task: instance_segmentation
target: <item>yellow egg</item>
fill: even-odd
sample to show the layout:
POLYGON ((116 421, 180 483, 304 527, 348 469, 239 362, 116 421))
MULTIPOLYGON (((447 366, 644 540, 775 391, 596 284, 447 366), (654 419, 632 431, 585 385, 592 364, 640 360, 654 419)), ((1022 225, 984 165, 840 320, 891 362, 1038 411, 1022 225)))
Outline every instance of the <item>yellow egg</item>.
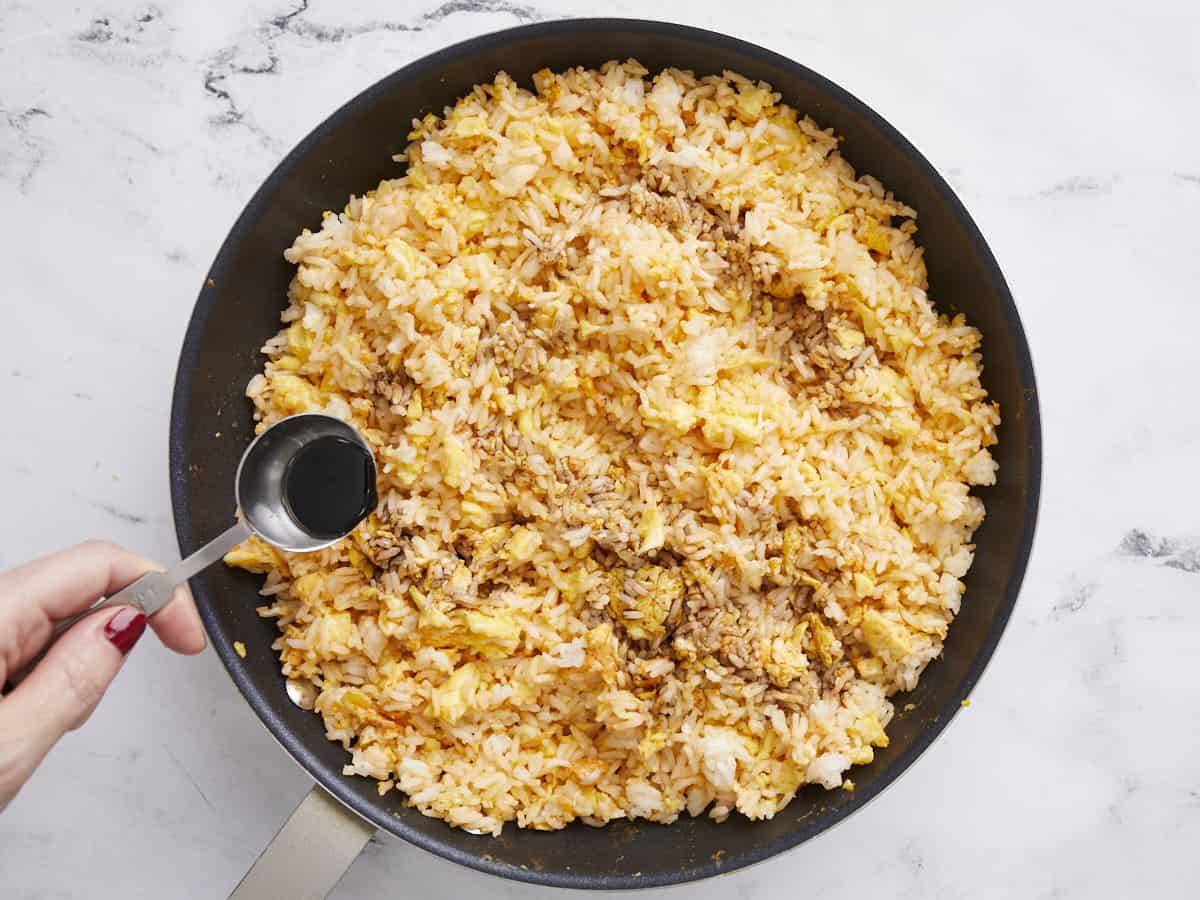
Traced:
POLYGON ((858 330, 851 328, 834 329, 834 336, 842 347, 849 350, 856 350, 864 346, 865 342, 864 335, 858 330))
POLYGON ((883 672, 883 665, 881 660, 876 657, 864 657, 856 659, 854 663, 857 670, 863 678, 870 679, 879 677, 883 672))
POLYGON ((302 576, 294 581, 291 586, 292 592, 306 602, 312 602, 316 600, 317 593, 322 583, 322 577, 320 573, 313 572, 302 576))
POLYGON ((277 563, 277 553, 268 545, 256 536, 252 536, 244 542, 231 550, 224 556, 224 562, 229 565, 239 567, 252 572, 263 573, 270 571, 277 563))
POLYGON ((876 220, 868 218, 864 225, 862 236, 864 243, 872 250, 886 256, 891 256, 891 244, 886 230, 876 220))
MULTIPOLYGON (((522 625, 510 615, 503 614, 491 615, 473 611, 466 611, 463 616, 471 636, 478 640, 470 641, 477 646, 493 650, 500 656, 509 655, 518 647, 522 630, 522 625)), ((484 655, 496 655, 490 652, 484 655)))
POLYGON ((769 643, 765 668, 773 684, 779 687, 785 687, 808 670, 808 659, 803 648, 809 627, 807 622, 802 622, 796 626, 789 637, 777 637, 769 643))
POLYGON ((684 595, 684 582, 677 569, 646 564, 634 572, 624 569, 615 569, 610 574, 609 600, 608 607, 613 618, 620 623, 633 640, 655 640, 665 635, 665 624, 672 609, 684 595))
POLYGON ((872 746, 860 746, 850 749, 847 753, 847 755, 853 765, 865 765, 871 763, 874 759, 874 752, 872 746))
POLYGON ((698 415, 690 405, 682 401, 672 400, 661 408, 646 405, 642 407, 642 415, 648 424, 662 429, 673 436, 679 436, 689 431, 698 422, 698 415))
POLYGON ((537 532, 525 527, 514 528, 505 550, 506 554, 513 561, 523 563, 531 560, 542 542, 541 535, 537 532))
POLYGON ((457 489, 461 487, 471 475, 474 466, 472 461, 468 455, 464 443, 454 435, 448 435, 442 440, 440 459, 444 480, 450 487, 457 489))
POLYGON ((533 411, 529 408, 524 408, 518 414, 518 428, 522 434, 527 437, 531 437, 535 429, 533 411))
POLYGON ((470 569, 464 564, 460 564, 455 570, 448 581, 447 586, 450 590, 461 593, 467 590, 471 584, 472 576, 470 569))
POLYGON ((269 378, 275 393, 276 401, 281 408, 290 413, 302 412, 321 406, 321 395, 319 389, 301 376, 285 373, 277 373, 269 378))
POLYGON ((476 663, 467 663, 460 667, 441 685, 433 691, 432 704, 433 715, 445 722, 450 723, 457 722, 470 708, 476 690, 481 682, 481 675, 476 663))
POLYGON ((322 617, 322 627, 321 631, 323 639, 332 644, 337 644, 349 648, 352 644, 357 633, 352 616, 347 612, 329 612, 322 617))
POLYGON ((881 748, 888 746, 889 740, 883 728, 874 714, 868 714, 856 720, 853 730, 857 732, 865 742, 881 748))
POLYGON ((651 501, 643 509, 639 525, 639 530, 642 540, 639 552, 644 554, 660 549, 665 544, 665 528, 664 519, 661 509, 651 501))
POLYGON ((286 336, 288 348, 295 357, 301 360, 306 360, 313 346, 314 336, 299 322, 295 322, 286 330, 286 336))
POLYGON ((869 609, 864 612, 861 625, 864 640, 877 654, 899 658, 904 656, 911 651, 911 642, 907 630, 901 625, 890 620, 874 609, 869 609))
POLYGON ((482 116, 463 116, 456 121, 454 128, 454 133, 456 137, 464 138, 473 137, 483 134, 486 129, 486 121, 482 116))
POLYGON ((743 85, 739 89, 735 104, 738 113, 746 121, 755 121, 762 115, 763 110, 773 105, 773 98, 769 91, 750 85, 743 85))
POLYGON ((856 573, 853 577, 854 587, 857 594, 861 597, 868 597, 875 591, 875 583, 873 579, 864 573, 856 573))
POLYGON ((347 553, 350 563, 354 566, 362 573, 364 577, 369 579, 373 577, 375 573, 374 565, 364 555, 364 554, 354 547, 347 547, 347 553))
POLYGON ((813 612, 806 615, 805 620, 808 624, 814 647, 824 666, 828 667, 841 658, 842 654, 841 644, 834 633, 825 623, 822 617, 817 613, 813 612))

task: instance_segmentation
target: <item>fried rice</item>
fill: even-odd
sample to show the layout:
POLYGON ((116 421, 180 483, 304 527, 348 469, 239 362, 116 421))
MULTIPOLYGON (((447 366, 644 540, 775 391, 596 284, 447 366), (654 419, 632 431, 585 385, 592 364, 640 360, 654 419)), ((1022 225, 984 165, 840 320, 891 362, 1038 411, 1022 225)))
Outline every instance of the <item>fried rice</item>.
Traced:
POLYGON ((839 156, 837 137, 787 106, 770 87, 732 74, 650 73, 634 61, 534 76, 532 92, 503 75, 413 126, 403 172, 302 233, 284 256, 297 267, 280 333, 265 345, 266 367, 247 387, 262 428, 294 412, 324 411, 353 423, 371 444, 379 465, 380 506, 350 537, 315 555, 281 553, 255 538, 228 554, 227 563, 265 574, 263 615, 278 620, 277 650, 294 699, 322 715, 329 737, 348 749, 346 774, 377 778, 380 794, 396 788, 423 812, 472 831, 498 834, 506 821, 541 830, 623 818, 772 817, 808 782, 834 788, 886 743, 894 692, 913 688, 957 612, 984 506, 969 487, 994 483, 997 410, 981 386, 980 332, 931 305, 913 211, 839 156))

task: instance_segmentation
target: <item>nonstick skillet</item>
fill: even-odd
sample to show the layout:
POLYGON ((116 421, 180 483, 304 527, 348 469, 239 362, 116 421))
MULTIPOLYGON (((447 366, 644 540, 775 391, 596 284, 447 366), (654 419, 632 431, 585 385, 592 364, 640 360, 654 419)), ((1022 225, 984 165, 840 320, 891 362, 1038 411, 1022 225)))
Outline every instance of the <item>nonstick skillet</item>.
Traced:
POLYGON ((618 19, 590 19, 536 24, 490 34, 449 47, 402 68, 350 100, 309 134, 270 175, 234 224, 201 289, 184 341, 175 384, 170 430, 170 467, 174 516, 181 550, 186 554, 227 525, 232 511, 231 486, 240 452, 254 431, 245 385, 264 363, 258 348, 277 331, 293 269, 281 256, 302 228, 318 228, 322 213, 400 173, 391 156, 403 150, 410 120, 438 111, 502 69, 527 86, 532 72, 635 57, 652 72, 673 66, 713 74, 727 69, 770 82, 788 103, 844 137, 841 151, 858 172, 872 174, 919 212, 919 239, 926 251, 931 296, 944 312, 962 312, 983 332, 984 386, 1001 407, 998 484, 980 492, 988 508, 962 604, 940 659, 931 664, 889 728, 890 745, 867 767, 854 769, 854 792, 807 787, 774 819, 753 823, 736 816, 724 823, 685 817, 670 826, 620 821, 599 829, 577 824, 556 832, 525 831, 509 825, 499 838, 471 835, 405 806, 398 791, 379 798, 374 780, 342 776, 348 755, 325 737, 321 718, 289 700, 275 654, 266 650, 276 635, 274 622, 256 617, 258 576, 217 566, 191 581, 209 637, 235 684, 283 748, 311 775, 317 785, 241 887, 239 896, 319 896, 334 883, 374 829, 382 829, 442 857, 493 874, 526 882, 575 888, 620 889, 681 883, 747 866, 804 842, 866 804, 910 766, 954 716, 991 657, 1016 601, 1034 534, 1041 472, 1038 397, 1027 343, 1010 292, 987 245, 965 209, 933 167, 899 132, 859 100, 796 61, 731 37, 674 24, 618 19), (232 649, 234 639, 254 648, 243 660, 232 649))

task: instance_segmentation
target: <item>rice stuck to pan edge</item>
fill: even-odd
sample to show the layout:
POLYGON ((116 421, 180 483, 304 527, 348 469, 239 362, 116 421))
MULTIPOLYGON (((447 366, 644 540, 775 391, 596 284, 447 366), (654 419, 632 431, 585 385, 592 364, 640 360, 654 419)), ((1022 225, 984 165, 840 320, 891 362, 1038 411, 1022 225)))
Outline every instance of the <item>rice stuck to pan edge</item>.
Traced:
POLYGON ((702 78, 674 69, 652 76, 635 62, 535 76, 533 94, 502 73, 438 116, 414 123, 404 177, 388 180, 299 236, 285 257, 297 266, 281 331, 263 349, 269 360, 247 388, 263 427, 291 413, 323 410, 353 423, 371 443, 380 467, 380 507, 351 537, 316 555, 282 554, 254 538, 226 556, 229 564, 265 574, 263 615, 278 620, 277 648, 293 696, 315 709, 352 757, 344 772, 378 779, 380 794, 396 788, 424 813, 472 831, 498 834, 506 821, 541 830, 626 817, 671 822, 681 815, 772 817, 807 783, 852 788, 844 776, 887 744, 893 692, 913 688, 956 614, 984 508, 969 486, 994 484, 997 409, 980 385, 979 331, 932 308, 912 210, 840 157, 835 136, 781 103, 779 94, 732 73, 702 78))

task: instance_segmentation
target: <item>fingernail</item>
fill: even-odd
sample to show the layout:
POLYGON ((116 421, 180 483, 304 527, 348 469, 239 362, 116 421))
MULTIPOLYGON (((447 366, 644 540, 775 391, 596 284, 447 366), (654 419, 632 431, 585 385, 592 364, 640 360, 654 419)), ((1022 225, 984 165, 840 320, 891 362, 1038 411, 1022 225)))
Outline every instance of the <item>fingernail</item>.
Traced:
POLYGON ((146 622, 146 615, 136 608, 124 607, 111 618, 104 628, 104 636, 123 654, 127 654, 137 641, 145 630, 146 622))

